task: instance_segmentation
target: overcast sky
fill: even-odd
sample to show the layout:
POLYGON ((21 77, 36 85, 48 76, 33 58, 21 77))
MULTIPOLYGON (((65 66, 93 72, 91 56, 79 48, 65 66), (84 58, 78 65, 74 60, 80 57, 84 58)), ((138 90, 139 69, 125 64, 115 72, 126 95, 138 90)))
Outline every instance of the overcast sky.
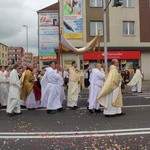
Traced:
POLYGON ((38 38, 37 34, 38 26, 38 18, 37 11, 50 5, 54 3, 58 2, 58 0, 0 0, 0 43, 2 43, 8 46, 20 46, 26 49, 26 28, 22 26, 25 25, 27 25, 29 30, 29 46, 28 50, 33 53, 35 55, 39 54, 38 53, 38 38))

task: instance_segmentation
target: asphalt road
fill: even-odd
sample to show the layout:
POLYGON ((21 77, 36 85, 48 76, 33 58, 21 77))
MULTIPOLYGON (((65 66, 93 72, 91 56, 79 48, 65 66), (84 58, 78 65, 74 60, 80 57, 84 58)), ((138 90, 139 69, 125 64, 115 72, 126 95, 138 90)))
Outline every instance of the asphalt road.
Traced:
MULTIPOLYGON (((81 96, 79 99, 79 104, 81 108, 77 110, 73 110, 67 109, 63 112, 54 114, 47 114, 45 109, 40 109, 33 111, 23 110, 23 114, 10 117, 6 114, 5 110, 0 110, 0 149, 3 150, 62 150, 128 150, 126 149, 135 150, 150 150, 150 94, 148 88, 140 94, 134 94, 128 91, 123 94, 124 106, 123 111, 127 114, 124 116, 119 116, 111 118, 106 118, 102 113, 98 114, 90 114, 86 109, 87 105, 88 91, 86 90, 82 91, 81 96)), ((64 102, 64 106, 66 106, 66 102, 64 102)))

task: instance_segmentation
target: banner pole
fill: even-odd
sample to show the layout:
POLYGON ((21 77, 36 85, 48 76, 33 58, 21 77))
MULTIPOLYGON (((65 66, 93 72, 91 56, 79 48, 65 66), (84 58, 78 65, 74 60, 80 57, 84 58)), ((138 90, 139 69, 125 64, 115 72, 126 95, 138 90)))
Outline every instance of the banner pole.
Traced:
POLYGON ((97 62, 100 63, 100 28, 98 31, 98 58, 97 62))

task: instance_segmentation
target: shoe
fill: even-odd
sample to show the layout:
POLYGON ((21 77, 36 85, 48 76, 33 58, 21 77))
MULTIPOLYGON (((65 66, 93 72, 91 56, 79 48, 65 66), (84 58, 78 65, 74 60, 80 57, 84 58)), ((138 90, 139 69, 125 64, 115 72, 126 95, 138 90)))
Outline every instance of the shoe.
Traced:
POLYGON ((66 109, 62 107, 56 110, 58 111, 59 112, 66 110, 66 109))
POLYGON ((88 110, 92 115, 94 113, 92 109, 88 109, 88 110))
POLYGON ((79 109, 77 108, 81 108, 78 106, 74 106, 74 108, 79 109))
POLYGON ((15 115, 13 114, 15 113, 8 113, 8 114, 10 117, 15 115))
POLYGON ((99 110, 95 109, 95 113, 101 113, 104 112, 100 110, 102 109, 97 109, 99 110))
POLYGON ((22 106, 21 104, 21 109, 26 109, 26 106, 22 106))
POLYGON ((133 93, 137 93, 137 91, 132 91, 133 93))
POLYGON ((54 114, 56 113, 52 110, 47 110, 47 114, 54 114))
POLYGON ((28 108, 28 110, 35 110, 35 108, 28 108))
POLYGON ((116 115, 105 115, 105 117, 111 117, 109 118, 113 117, 116 117, 116 115))
POLYGON ((72 110, 77 110, 75 109, 77 108, 68 106, 68 108, 70 108, 72 110))
POLYGON ((136 92, 139 93, 144 93, 142 92, 136 92))
POLYGON ((122 116, 127 114, 125 113, 121 112, 123 113, 117 114, 117 116, 122 116))

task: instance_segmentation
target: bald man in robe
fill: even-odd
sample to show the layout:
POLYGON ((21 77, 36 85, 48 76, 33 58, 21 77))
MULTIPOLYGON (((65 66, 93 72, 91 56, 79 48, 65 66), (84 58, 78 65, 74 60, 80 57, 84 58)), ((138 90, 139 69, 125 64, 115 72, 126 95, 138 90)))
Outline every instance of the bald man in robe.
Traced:
POLYGON ((107 77, 106 81, 102 90, 99 94, 97 98, 98 102, 104 107, 104 112, 103 112, 106 117, 112 117, 121 115, 125 115, 125 113, 123 113, 121 107, 122 109, 123 103, 122 99, 121 86, 122 78, 118 70, 119 63, 117 59, 113 59, 111 63, 110 69, 107 77))

